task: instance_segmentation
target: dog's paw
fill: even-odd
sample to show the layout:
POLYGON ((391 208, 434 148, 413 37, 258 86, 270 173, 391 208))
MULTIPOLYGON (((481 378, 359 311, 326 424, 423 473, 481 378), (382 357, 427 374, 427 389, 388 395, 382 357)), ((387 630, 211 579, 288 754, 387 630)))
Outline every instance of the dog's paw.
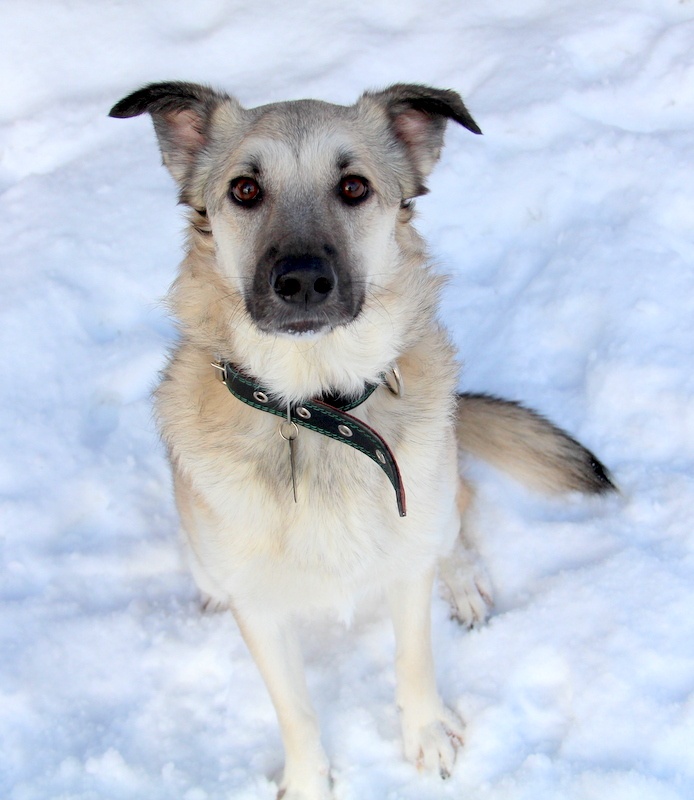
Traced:
POLYGON ((458 748, 463 744, 464 724, 453 711, 441 706, 435 718, 423 724, 419 721, 408 720, 403 716, 403 732, 405 756, 420 769, 438 771, 442 779, 447 779, 452 773, 458 748))
POLYGON ((491 588, 485 576, 470 576, 464 584, 458 585, 454 591, 447 585, 447 593, 451 609, 451 617, 464 627, 473 628, 484 623, 488 618, 493 602, 491 598, 491 588))
POLYGON ((484 567, 472 552, 459 548, 441 564, 440 573, 444 593, 451 607, 451 617, 467 628, 471 628, 483 623, 487 618, 493 605, 491 582, 484 567))
POLYGON ((284 781, 277 795, 277 800, 334 800, 334 796, 332 792, 332 781, 329 775, 319 774, 309 781, 296 781, 286 782, 284 781))
POLYGON ((277 796, 277 800, 334 800, 334 796, 331 791, 318 793, 312 792, 305 792, 299 789, 297 790, 288 787, 280 789, 277 796))
POLYGON ((199 601, 201 611, 205 614, 211 614, 220 613, 229 610, 230 606, 229 602, 226 600, 218 598, 203 592, 200 596, 199 601))

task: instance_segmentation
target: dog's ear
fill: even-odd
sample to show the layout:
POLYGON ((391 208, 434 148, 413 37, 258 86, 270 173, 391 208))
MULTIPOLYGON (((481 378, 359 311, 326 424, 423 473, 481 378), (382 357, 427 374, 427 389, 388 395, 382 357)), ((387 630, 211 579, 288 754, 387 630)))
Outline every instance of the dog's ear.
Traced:
MULTIPOLYGON (((460 95, 454 91, 413 84, 396 84, 380 92, 367 92, 362 97, 375 101, 385 109, 390 119, 391 127, 395 135, 404 145, 421 183, 429 175, 440 155, 447 121, 451 119, 477 135, 482 133, 466 107, 460 95)), ((421 186, 420 193, 426 192, 425 187, 421 186)))
POLYGON ((153 83, 138 90, 116 103, 109 113, 110 117, 129 118, 148 112, 152 117, 164 163, 181 188, 184 196, 187 182, 197 157, 206 144, 210 120, 214 111, 220 103, 233 100, 229 96, 202 85, 180 82, 153 83))

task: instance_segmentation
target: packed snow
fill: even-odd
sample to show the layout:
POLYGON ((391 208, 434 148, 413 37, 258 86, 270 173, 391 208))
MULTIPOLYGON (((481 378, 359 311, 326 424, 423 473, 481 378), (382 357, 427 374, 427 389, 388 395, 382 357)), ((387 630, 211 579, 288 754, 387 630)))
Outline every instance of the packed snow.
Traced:
POLYGON ((684 800, 694 797, 694 192, 694 3, 690 0, 571 0, 283 2, 25 0, 0 6, 0 292, 2 352, 0 590, 0 797, 17 800, 273 800, 283 759, 273 708, 230 614, 203 614, 180 554, 168 469, 151 417, 150 393, 176 331, 160 300, 175 274, 183 236, 175 188, 160 161, 149 119, 113 120, 105 116, 113 103, 145 82, 174 79, 206 82, 234 93, 247 105, 307 96, 349 104, 364 90, 405 80, 461 91, 484 137, 450 126, 443 156, 418 207, 418 223, 440 268, 451 275, 441 312, 465 362, 461 387, 524 400, 579 437, 610 467, 623 492, 615 499, 550 501, 522 490, 484 465, 467 465, 478 486, 472 528, 495 587, 496 607, 488 625, 469 632, 450 620, 444 599, 434 600, 434 637, 441 694, 467 721, 467 738, 450 781, 419 772, 402 758, 394 696, 393 641, 387 616, 378 604, 364 607, 348 629, 331 619, 305 625, 308 679, 333 767, 337 800, 684 800))

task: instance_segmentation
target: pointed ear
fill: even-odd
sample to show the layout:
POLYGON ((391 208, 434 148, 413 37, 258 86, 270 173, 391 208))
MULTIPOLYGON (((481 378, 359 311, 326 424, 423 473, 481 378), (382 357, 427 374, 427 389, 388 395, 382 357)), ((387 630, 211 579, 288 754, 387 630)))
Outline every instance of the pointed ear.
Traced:
POLYGON ((179 82, 167 82, 148 85, 121 100, 110 110, 109 117, 126 118, 137 116, 147 112, 151 114, 162 154, 163 162, 179 185, 185 198, 187 184, 197 157, 206 144, 210 120, 213 112, 221 102, 232 100, 229 96, 201 85, 179 82))
MULTIPOLYGON (((380 92, 368 92, 363 95, 363 99, 369 99, 381 105, 389 116, 393 133, 404 145, 421 183, 429 175, 440 155, 447 121, 451 119, 476 134, 483 133, 471 116, 459 94, 453 91, 412 84, 396 84, 380 92)), ((425 188, 421 186, 421 193, 426 192, 425 188)))

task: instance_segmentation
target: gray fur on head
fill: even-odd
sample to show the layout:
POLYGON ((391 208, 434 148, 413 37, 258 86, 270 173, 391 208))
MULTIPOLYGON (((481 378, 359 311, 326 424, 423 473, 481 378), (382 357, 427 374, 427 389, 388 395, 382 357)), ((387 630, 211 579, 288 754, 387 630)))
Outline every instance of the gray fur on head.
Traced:
MULTIPOLYGON (((241 109, 236 100, 229 95, 198 84, 179 82, 164 82, 147 85, 119 101, 110 111, 111 117, 126 118, 148 113, 152 116, 164 163, 181 188, 181 201, 193 204, 191 181, 198 155, 206 146, 211 118, 219 105, 223 103, 241 109)), ((476 134, 482 133, 467 109, 460 95, 454 91, 413 84, 395 84, 383 90, 365 93, 358 103, 376 104, 384 111, 395 140, 403 146, 416 179, 411 196, 427 192, 424 182, 440 156, 446 124, 449 118, 476 134)))

